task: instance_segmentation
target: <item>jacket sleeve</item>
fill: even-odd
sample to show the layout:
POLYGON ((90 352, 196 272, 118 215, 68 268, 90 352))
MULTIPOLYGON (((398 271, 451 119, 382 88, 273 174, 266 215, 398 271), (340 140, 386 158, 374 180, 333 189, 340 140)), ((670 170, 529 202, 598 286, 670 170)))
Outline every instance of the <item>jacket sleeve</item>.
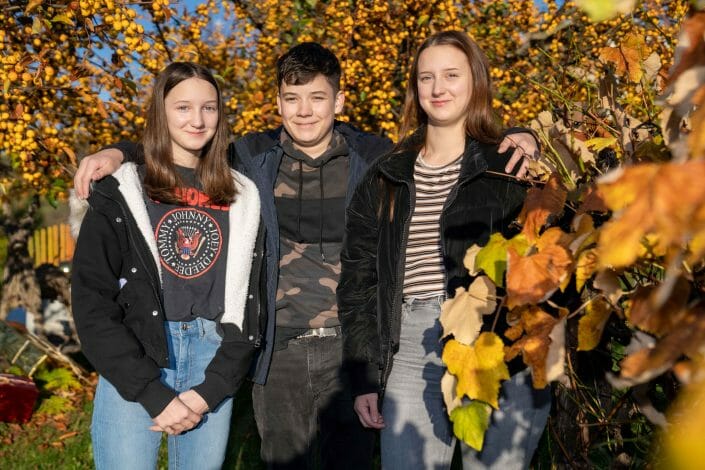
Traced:
POLYGON ((113 385, 124 399, 138 402, 143 405, 151 417, 157 416, 177 394, 160 381, 160 370, 157 364, 146 355, 139 341, 130 328, 123 323, 124 314, 121 299, 126 302, 128 297, 123 295, 121 287, 128 288, 120 279, 122 256, 119 232, 111 225, 116 223, 95 210, 89 208, 82 223, 73 259, 72 288, 72 307, 76 327, 82 346, 82 351, 98 372, 113 385))
POLYGON ((211 410, 215 409, 225 397, 235 394, 245 377, 250 371, 256 349, 260 345, 261 333, 264 329, 262 322, 266 317, 266 283, 263 275, 264 227, 261 221, 255 245, 255 257, 250 271, 249 290, 253 298, 248 301, 246 309, 245 332, 241 332, 235 325, 221 322, 219 331, 223 338, 220 346, 206 369, 204 381, 193 389, 205 400, 211 410))
POLYGON ((116 149, 121 151, 123 155, 123 162, 132 162, 138 164, 144 164, 144 154, 142 145, 140 144, 128 141, 120 141, 120 142, 104 147, 104 149, 116 149))
POLYGON ((246 341, 237 327, 233 324, 220 323, 223 338, 219 347, 205 371, 204 382, 193 388, 206 402, 210 410, 214 410, 223 399, 234 394, 238 389, 249 370, 255 351, 254 342, 246 341))
POLYGON ((377 269, 376 265, 378 232, 376 184, 376 180, 372 175, 375 171, 369 171, 358 186, 348 207, 346 217, 346 227, 341 256, 341 274, 337 292, 338 305, 343 337, 345 366, 350 374, 353 396, 379 391, 379 373, 380 339, 378 331, 377 292, 377 269))

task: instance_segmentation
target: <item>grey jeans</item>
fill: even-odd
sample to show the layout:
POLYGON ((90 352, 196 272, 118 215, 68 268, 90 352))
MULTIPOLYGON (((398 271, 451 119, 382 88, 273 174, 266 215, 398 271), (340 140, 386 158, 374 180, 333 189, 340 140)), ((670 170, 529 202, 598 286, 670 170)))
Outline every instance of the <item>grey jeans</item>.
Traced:
MULTIPOLYGON (((440 316, 441 298, 407 300, 403 306, 400 345, 399 351, 395 356, 384 399, 382 411, 386 425, 381 434, 382 469, 387 470, 436 469, 450 469, 456 440, 444 406, 440 385, 445 368, 441 360, 442 350, 440 316)), ((485 437, 483 452, 478 453, 461 442, 463 466, 466 470, 491 468, 507 470, 528 468, 550 412, 551 389, 533 390, 529 373, 526 369, 503 383, 500 393, 500 409, 493 412, 490 425, 485 437)))

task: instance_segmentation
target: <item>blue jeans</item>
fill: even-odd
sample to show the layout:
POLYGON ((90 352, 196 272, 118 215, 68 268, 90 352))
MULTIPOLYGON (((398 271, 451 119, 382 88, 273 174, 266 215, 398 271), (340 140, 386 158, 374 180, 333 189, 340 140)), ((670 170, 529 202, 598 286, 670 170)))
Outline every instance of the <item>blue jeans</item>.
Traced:
POLYGON ((354 412, 348 377, 342 370, 342 339, 339 335, 328 337, 312 337, 288 340, 287 349, 275 350, 265 385, 253 384, 253 401, 255 417, 261 440, 261 456, 268 469, 308 469, 363 470, 371 468, 376 432, 363 428, 354 412))
MULTIPOLYGON (((146 410, 138 403, 123 399, 112 384, 101 375, 95 395, 91 430, 94 458, 97 470, 110 469, 152 470, 156 468, 162 433, 148 430, 153 422, 146 410)), ((217 332, 215 322, 199 318, 188 322, 166 322, 170 366, 162 370, 162 381, 179 393, 203 382, 205 370, 220 345, 221 337, 217 332)), ((168 437, 169 469, 220 469, 225 457, 232 411, 232 398, 227 398, 215 409, 205 415, 197 427, 183 434, 168 437)))
MULTIPOLYGON (((403 303, 400 344, 399 350, 395 355, 382 406, 382 412, 386 425, 381 434, 382 468, 386 470, 432 469, 450 469, 456 440, 444 405, 440 384, 445 368, 441 360, 442 350, 440 316, 442 298, 427 299, 412 299, 403 303)), ((494 411, 481 454, 476 452, 461 442, 464 469, 486 468, 517 469, 528 467, 550 412, 550 389, 533 390, 527 370, 514 376, 503 383, 500 394, 500 411, 494 411)))

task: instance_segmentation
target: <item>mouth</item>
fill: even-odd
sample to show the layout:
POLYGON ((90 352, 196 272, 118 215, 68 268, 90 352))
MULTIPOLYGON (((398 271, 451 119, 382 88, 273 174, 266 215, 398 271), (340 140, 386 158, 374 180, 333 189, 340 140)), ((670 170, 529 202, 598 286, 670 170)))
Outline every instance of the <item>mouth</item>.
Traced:
POLYGON ((432 105, 438 107, 443 106, 451 101, 449 100, 434 100, 430 102, 432 105))

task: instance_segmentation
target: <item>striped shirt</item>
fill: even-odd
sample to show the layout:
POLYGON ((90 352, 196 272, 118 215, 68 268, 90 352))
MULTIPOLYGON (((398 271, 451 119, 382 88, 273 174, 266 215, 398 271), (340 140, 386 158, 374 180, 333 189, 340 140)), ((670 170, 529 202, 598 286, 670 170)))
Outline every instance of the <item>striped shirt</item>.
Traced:
POLYGON ((410 223, 408 242, 406 248, 405 272, 403 290, 403 295, 424 298, 445 294, 445 279, 440 236, 440 218, 446 199, 459 177, 461 166, 461 157, 451 163, 437 167, 426 165, 419 154, 414 165, 414 181, 416 193, 416 202, 410 223))

